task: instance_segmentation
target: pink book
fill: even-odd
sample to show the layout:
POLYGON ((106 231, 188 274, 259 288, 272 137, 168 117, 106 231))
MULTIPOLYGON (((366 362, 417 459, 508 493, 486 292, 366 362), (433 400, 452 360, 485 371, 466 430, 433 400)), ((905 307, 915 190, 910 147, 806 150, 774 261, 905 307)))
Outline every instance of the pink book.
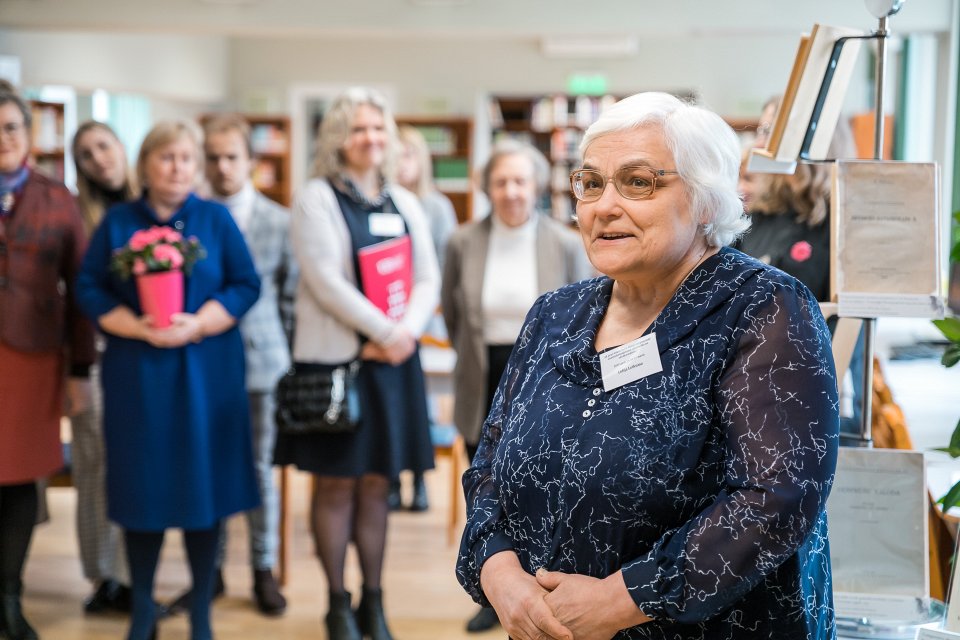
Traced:
POLYGON ((368 299, 391 319, 398 320, 403 316, 412 288, 412 250, 409 234, 400 237, 375 244, 364 248, 359 251, 360 278, 362 290, 368 299))

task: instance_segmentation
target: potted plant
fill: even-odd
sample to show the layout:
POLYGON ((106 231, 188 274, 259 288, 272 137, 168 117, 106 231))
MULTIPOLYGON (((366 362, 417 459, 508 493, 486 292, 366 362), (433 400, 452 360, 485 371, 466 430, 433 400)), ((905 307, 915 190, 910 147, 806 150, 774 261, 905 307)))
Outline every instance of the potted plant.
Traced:
MULTIPOLYGON (((946 367, 954 367, 960 360, 960 317, 953 316, 933 321, 939 330, 950 343, 943 354, 941 360, 942 364, 946 367)), ((944 513, 954 506, 960 505, 960 480, 938 501, 942 505, 944 513)), ((958 421, 950 440, 949 446, 936 449, 945 452, 954 458, 960 457, 960 421, 958 421)), ((955 238, 949 259, 956 266, 960 261, 960 238, 955 238)), ((960 212, 955 212, 954 217, 955 223, 960 224, 960 212)))
POLYGON ((196 237, 184 238, 178 231, 166 226, 153 226, 135 232, 125 246, 115 249, 110 266, 124 281, 132 275, 136 278, 138 294, 142 312, 152 318, 152 325, 157 328, 170 327, 172 314, 183 312, 183 277, 190 272, 194 263, 206 254, 196 237))

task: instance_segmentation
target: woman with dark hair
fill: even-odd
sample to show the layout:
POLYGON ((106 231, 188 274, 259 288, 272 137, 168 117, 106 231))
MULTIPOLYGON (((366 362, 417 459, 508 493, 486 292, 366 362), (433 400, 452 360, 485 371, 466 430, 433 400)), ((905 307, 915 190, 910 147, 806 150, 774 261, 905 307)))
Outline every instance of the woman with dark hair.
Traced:
POLYGON ((89 368, 94 359, 93 330, 77 308, 73 286, 86 244, 83 223, 72 195, 65 186, 33 170, 26 162, 30 148, 31 112, 27 104, 6 84, 0 85, 0 407, 0 539, 0 634, 11 640, 31 640, 38 637, 21 612, 22 574, 37 514, 38 498, 36 482, 63 467, 60 431, 65 386, 68 400, 67 412, 80 411, 89 403, 89 368))
MULTIPOLYGON (((83 603, 86 613, 95 613, 111 610, 128 612, 130 608, 129 574, 122 544, 123 531, 108 519, 106 499, 106 470, 102 420, 102 394, 99 382, 99 365, 91 368, 92 397, 87 409, 71 417, 71 476, 77 491, 76 523, 80 555, 84 576, 95 585, 94 593, 83 603)), ((80 124, 73 139, 72 149, 77 173, 77 199, 88 235, 92 234, 111 206, 135 199, 138 194, 137 182, 128 164, 124 147, 114 131, 108 124, 90 120, 80 124)))

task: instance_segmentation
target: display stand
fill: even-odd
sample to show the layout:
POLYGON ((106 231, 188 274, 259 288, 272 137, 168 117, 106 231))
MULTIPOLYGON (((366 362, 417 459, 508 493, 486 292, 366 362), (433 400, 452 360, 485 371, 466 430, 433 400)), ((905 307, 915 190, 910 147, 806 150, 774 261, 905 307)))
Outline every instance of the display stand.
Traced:
MULTIPOLYGON (((844 46, 852 42, 867 39, 877 39, 878 45, 875 72, 876 95, 875 100, 876 126, 875 131, 874 160, 882 160, 883 143, 884 81, 886 68, 886 46, 889 36, 888 19, 902 7, 902 0, 866 0, 867 8, 879 21, 877 30, 867 35, 845 35, 835 40, 804 132, 801 128, 804 120, 790 122, 791 112, 778 113, 778 120, 786 121, 794 139, 802 132, 802 142, 796 157, 772 154, 764 150, 757 150, 751 154, 748 170, 772 173, 793 174, 797 162, 833 162, 835 158, 812 157, 811 148, 816 137, 821 150, 832 136, 836 120, 838 102, 842 102, 843 86, 835 87, 835 74, 840 66, 844 46)), ((861 412, 857 446, 872 447, 872 421, 871 390, 873 386, 873 362, 875 350, 875 317, 862 317, 864 338, 861 412)), ((807 93, 807 102, 795 102, 784 107, 803 112, 810 107, 809 97, 813 93, 807 93)), ((809 76, 801 76, 800 82, 809 86, 809 76)), ((798 64, 802 69, 803 61, 798 53, 798 64)), ((796 89, 793 76, 789 88, 796 89)), ((845 60, 845 69, 849 70, 850 60, 845 60)), ((850 76, 844 74, 844 82, 850 76)))

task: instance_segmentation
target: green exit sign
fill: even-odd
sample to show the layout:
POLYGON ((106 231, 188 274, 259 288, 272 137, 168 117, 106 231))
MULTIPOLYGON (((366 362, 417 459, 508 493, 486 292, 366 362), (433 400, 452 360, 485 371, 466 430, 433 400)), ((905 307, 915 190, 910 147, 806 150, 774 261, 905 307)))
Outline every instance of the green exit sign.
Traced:
POLYGON ((607 94, 607 79, 605 75, 601 74, 573 74, 568 77, 567 82, 567 93, 573 95, 580 95, 601 96, 607 94))

